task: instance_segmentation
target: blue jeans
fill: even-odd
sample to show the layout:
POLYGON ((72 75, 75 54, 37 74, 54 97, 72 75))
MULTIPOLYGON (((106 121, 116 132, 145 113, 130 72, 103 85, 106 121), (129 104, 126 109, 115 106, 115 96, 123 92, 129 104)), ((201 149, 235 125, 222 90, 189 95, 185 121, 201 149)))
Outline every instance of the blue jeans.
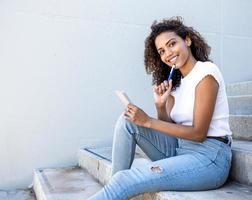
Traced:
POLYGON ((118 120, 115 128, 115 132, 113 144, 112 161, 112 174, 114 174, 108 184, 96 194, 89 198, 89 200, 125 200, 144 192, 153 192, 169 190, 184 191, 194 191, 216 189, 224 184, 228 176, 231 164, 231 159, 232 155, 230 145, 224 143, 215 139, 207 139, 202 143, 182 139, 178 139, 155 131, 151 129, 141 127, 128 122, 122 115, 118 120), (146 165, 130 168, 134 158, 136 143, 141 148, 152 161, 146 165))

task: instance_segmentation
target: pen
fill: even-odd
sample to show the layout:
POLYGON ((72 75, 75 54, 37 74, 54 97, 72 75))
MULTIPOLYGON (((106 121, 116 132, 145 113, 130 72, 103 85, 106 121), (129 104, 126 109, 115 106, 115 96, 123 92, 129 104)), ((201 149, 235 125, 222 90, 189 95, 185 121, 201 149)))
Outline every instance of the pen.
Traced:
POLYGON ((169 82, 173 75, 174 71, 176 67, 176 65, 174 64, 171 69, 167 80, 169 82))

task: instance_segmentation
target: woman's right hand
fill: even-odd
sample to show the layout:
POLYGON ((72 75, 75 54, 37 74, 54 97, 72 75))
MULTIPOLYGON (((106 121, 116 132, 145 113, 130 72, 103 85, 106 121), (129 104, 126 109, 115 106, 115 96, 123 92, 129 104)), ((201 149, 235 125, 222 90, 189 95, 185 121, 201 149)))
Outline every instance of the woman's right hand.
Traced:
POLYGON ((154 98, 155 104, 157 108, 164 108, 166 104, 169 94, 170 95, 172 87, 172 80, 169 81, 169 84, 166 80, 159 85, 154 86, 153 89, 154 98))

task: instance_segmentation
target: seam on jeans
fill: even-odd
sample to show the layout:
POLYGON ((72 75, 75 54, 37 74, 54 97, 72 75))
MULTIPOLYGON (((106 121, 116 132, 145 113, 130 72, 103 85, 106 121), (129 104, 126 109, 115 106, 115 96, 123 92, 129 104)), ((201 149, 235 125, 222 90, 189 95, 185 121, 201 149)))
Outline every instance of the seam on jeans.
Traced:
MULTIPOLYGON (((132 129, 130 129, 126 124, 125 127, 127 130, 131 135, 135 134, 139 134, 141 136, 147 141, 158 151, 163 155, 166 157, 167 157, 167 155, 161 151, 151 142, 150 143, 150 139, 149 141, 144 135, 146 135, 140 132, 133 132, 132 129)), ((138 129, 135 131, 140 131, 138 129)), ((137 141, 136 142, 138 145, 137 141)), ((136 124, 135 126, 137 126, 136 124)))
MULTIPOLYGON (((167 177, 173 178, 180 177, 177 175, 181 175, 182 172, 183 176, 184 174, 189 172, 194 173, 199 173, 194 170, 198 168, 194 168, 189 170, 183 171, 180 172, 180 173, 176 173, 171 175, 167 175, 151 179, 148 180, 143 182, 134 184, 123 191, 123 197, 124 195, 128 198, 130 198, 134 196, 130 196, 127 194, 127 190, 130 189, 134 188, 138 186, 146 183, 151 182, 152 185, 156 184, 155 181, 157 179, 163 179, 161 180, 167 179, 167 177)), ((212 164, 211 162, 209 165, 206 165, 199 168, 198 169, 206 168, 212 164)), ((143 193, 138 193, 135 195, 141 194, 143 193)), ((148 192, 150 191, 146 191, 144 192, 148 192)))
POLYGON ((219 149, 216 155, 216 158, 212 161, 216 166, 217 167, 222 170, 224 171, 225 169, 230 168, 232 159, 232 157, 230 161, 226 160, 226 158, 224 158, 226 162, 225 161, 225 165, 217 165, 217 163, 215 162, 218 156, 218 153, 219 155, 222 150, 223 149, 221 149, 219 149))
MULTIPOLYGON (((141 136, 147 141, 157 150, 162 154, 165 156, 168 156, 166 154, 161 151, 149 140, 143 135, 145 134, 143 134, 139 132, 140 133, 130 133, 133 134, 139 134, 141 136)), ((136 143, 138 144, 137 141, 136 143)))
MULTIPOLYGON (((217 140, 214 140, 208 139, 208 142, 211 143, 215 144, 217 146, 215 147, 210 145, 206 143, 202 146, 206 146, 206 147, 211 149, 215 151, 216 151, 216 152, 213 158, 211 158, 207 157, 210 161, 212 163, 216 164, 216 162, 215 162, 219 153, 222 149, 223 148, 225 148, 224 143, 217 140)), ((204 156, 205 158, 206 156, 206 154, 205 153, 201 153, 202 152, 195 151, 197 153, 199 153, 199 154, 204 156)))
POLYGON ((219 155, 223 150, 223 148, 227 148, 227 146, 224 146, 227 144, 223 143, 221 144, 220 144, 215 157, 212 161, 211 159, 212 163, 213 163, 220 169, 222 170, 224 166, 217 165, 216 161, 219 155))
POLYGON ((176 173, 171 176, 166 176, 159 178, 164 181, 165 181, 169 178, 170 179, 175 179, 179 177, 187 176, 187 174, 193 175, 203 173, 201 172, 209 167, 210 166, 215 164, 211 163, 210 164, 203 166, 199 168, 195 168, 187 170, 182 171, 178 173, 176 173))
MULTIPOLYGON (((178 173, 174 173, 172 176, 172 178, 181 176, 181 174, 192 173, 197 173, 199 172, 195 170, 200 170, 206 168, 207 168, 211 165, 214 165, 214 163, 210 162, 212 163, 210 163, 206 165, 200 166, 202 167, 197 167, 181 171, 178 173)), ((162 176, 161 178, 163 178, 162 176)))
MULTIPOLYGON (((124 200, 125 198, 124 197, 125 195, 127 199, 128 195, 127 194, 127 189, 123 189, 122 193, 123 194, 119 196, 118 194, 115 194, 116 198, 121 200, 122 196, 124 200)), ((118 183, 120 187, 124 187, 119 184, 121 183, 118 183)), ((105 184, 105 186, 106 186, 106 185, 105 184)))

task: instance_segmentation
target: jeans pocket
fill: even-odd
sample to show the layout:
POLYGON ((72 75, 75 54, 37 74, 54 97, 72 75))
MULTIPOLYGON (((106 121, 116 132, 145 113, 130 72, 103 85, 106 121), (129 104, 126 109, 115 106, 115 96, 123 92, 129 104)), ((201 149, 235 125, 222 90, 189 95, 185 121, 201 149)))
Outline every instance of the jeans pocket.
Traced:
POLYGON ((217 156, 215 161, 216 165, 223 169, 225 171, 229 171, 230 167, 231 167, 232 157, 232 152, 230 147, 226 145, 223 145, 222 148, 219 149, 217 156))
POLYGON ((217 143, 210 141, 207 140, 202 143, 196 142, 187 142, 189 141, 182 143, 183 144, 179 147, 182 149, 189 152, 195 153, 204 157, 208 159, 213 162, 216 158, 218 153, 218 151, 220 148, 220 147, 219 143, 217 143))

